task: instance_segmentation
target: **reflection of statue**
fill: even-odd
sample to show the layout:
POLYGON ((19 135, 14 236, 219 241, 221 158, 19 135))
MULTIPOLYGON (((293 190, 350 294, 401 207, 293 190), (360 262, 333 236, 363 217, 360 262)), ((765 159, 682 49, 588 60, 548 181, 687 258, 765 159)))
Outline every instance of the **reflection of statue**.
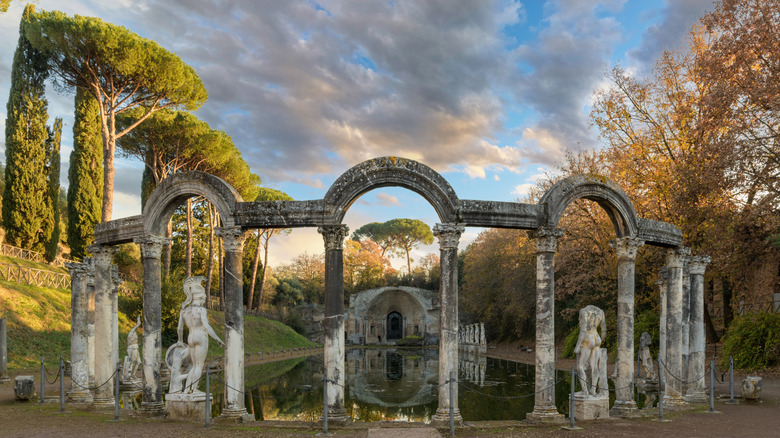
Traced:
POLYGON ((141 321, 140 315, 138 316, 136 325, 132 328, 127 337, 127 354, 124 359, 122 378, 122 382, 130 382, 136 379, 136 372, 141 363, 139 352, 137 329, 140 327, 141 321))
POLYGON ((197 386, 203 370, 208 350, 208 336, 214 338, 219 344, 224 346, 223 342, 216 334, 209 324, 205 307, 206 293, 202 283, 206 277, 196 276, 186 278, 184 282, 184 292, 187 297, 182 305, 178 326, 178 342, 170 347, 166 355, 166 360, 171 370, 170 392, 185 392, 190 393, 199 392, 197 386), (184 325, 186 325, 189 332, 186 345, 183 341, 184 325), (183 389, 180 383, 186 379, 183 389), (182 372, 182 367, 186 368, 182 372))
POLYGON ((606 382, 599 382, 600 371, 601 367, 606 367, 606 362, 602 363, 601 358, 600 346, 606 330, 606 325, 603 311, 597 307, 589 305, 579 311, 579 323, 580 331, 576 346, 574 351, 577 356, 577 371, 582 388, 582 395, 597 395, 597 381, 599 387, 606 388, 606 382), (590 376, 585 372, 588 367, 590 370, 590 376), (600 326, 600 333, 596 330, 600 326))
POLYGON ((654 368, 653 361, 650 352, 650 346, 652 343, 652 339, 650 334, 644 331, 640 337, 640 343, 638 355, 640 366, 641 373, 646 380, 656 380, 656 375, 654 368))

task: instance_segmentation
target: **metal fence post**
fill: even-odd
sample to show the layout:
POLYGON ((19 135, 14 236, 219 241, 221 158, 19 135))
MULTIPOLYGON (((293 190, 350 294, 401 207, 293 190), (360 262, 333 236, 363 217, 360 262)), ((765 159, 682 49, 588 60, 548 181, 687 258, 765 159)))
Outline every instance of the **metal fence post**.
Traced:
POLYGON ((115 370, 115 383, 114 381, 115 387, 115 415, 114 420, 117 421, 119 420, 119 407, 120 399, 119 401, 120 381, 120 374, 119 370, 121 364, 117 360, 115 370))
POLYGON ((327 367, 323 373, 323 405, 324 403, 323 412, 323 434, 328 435, 328 406, 327 387, 328 383, 327 372, 327 367))
POLYGON ((731 355, 729 358, 729 385, 730 399, 729 404, 735 404, 734 395, 734 365, 733 358, 731 355))
POLYGON ((454 437, 455 432, 454 431, 454 383, 455 381, 454 376, 454 372, 450 370, 449 391, 449 398, 450 404, 449 408, 450 430, 450 436, 454 437))
POLYGON ((205 427, 208 428, 210 424, 210 368, 211 364, 209 363, 206 369, 206 392, 205 415, 205 427))
POLYGON ((41 359, 41 389, 40 404, 43 404, 45 399, 45 381, 46 383, 45 375, 44 356, 42 356, 41 359))
POLYGON ((60 367, 59 371, 60 371, 59 375, 60 379, 60 413, 65 413, 64 380, 64 364, 62 355, 61 353, 60 360, 60 367))

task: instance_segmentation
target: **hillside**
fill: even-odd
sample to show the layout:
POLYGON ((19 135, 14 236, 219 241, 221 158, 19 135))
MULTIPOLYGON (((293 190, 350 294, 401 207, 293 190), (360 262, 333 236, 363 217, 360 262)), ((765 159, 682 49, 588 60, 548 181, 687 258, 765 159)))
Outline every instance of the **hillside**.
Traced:
MULTIPOLYGON (((8 338, 8 366, 10 371, 35 370, 39 368, 41 355, 44 355, 47 368, 57 368, 60 354, 69 361, 70 349, 70 290, 38 287, 0 280, 0 317, 7 316, 8 338)), ((266 350, 317 345, 297 333, 282 323, 255 316, 245 316, 245 347, 248 351, 255 352, 266 350)), ((121 311, 119 315, 120 333, 120 357, 124 357, 126 346, 126 336, 134 324, 121 311)), ((224 316, 223 312, 209 311, 209 318, 212 326, 220 337, 224 338, 224 316)), ((54 270, 46 265, 6 257, 2 257, 1 263, 9 263, 41 269, 54 270)), ((223 355, 223 350, 214 342, 210 342, 210 351, 216 357, 223 355)))

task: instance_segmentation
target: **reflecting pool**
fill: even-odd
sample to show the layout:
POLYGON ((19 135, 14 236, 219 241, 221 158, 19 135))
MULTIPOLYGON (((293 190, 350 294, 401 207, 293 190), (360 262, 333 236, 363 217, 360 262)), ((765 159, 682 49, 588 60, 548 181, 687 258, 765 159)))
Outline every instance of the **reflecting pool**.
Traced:
MULTIPOLYGON (((345 407, 354 422, 397 421, 430 422, 438 407, 438 351, 434 349, 368 348, 355 348, 346 351, 345 407)), ((246 367, 245 401, 247 409, 257 420, 316 421, 320 419, 323 405, 322 380, 323 361, 321 354, 306 357, 246 367)), ((467 421, 496 420, 522 420, 534 408, 534 365, 461 353, 459 365, 459 406, 462 417, 467 421)), ((559 411, 567 415, 571 373, 558 370, 554 395, 559 411)), ((212 383, 213 402, 212 415, 219 416, 224 400, 223 386, 217 378, 212 383)), ((635 398, 639 407, 653 409, 658 395, 638 393, 635 398)), ((610 393, 610 405, 614 404, 614 394, 610 393)))

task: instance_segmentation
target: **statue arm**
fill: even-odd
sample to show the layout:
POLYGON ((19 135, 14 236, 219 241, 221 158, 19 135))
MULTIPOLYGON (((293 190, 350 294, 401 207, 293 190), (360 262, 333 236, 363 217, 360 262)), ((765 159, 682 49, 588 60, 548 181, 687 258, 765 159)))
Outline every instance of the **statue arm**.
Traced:
POLYGON ((224 343, 218 336, 210 325, 207 317, 207 313, 204 308, 200 313, 202 323, 208 334, 214 339, 221 345, 224 346, 224 343))
POLYGON ((137 318, 137 323, 131 330, 128 335, 128 339, 133 335, 140 326, 141 322, 141 318, 140 314, 137 318))
POLYGON ((183 328, 184 322, 182 312, 185 310, 181 308, 179 317, 177 330, 178 338, 178 343, 183 343, 183 328))
POLYGON ((600 331, 601 339, 603 340, 605 339, 606 327, 606 323, 605 318, 602 311, 600 326, 600 331))

